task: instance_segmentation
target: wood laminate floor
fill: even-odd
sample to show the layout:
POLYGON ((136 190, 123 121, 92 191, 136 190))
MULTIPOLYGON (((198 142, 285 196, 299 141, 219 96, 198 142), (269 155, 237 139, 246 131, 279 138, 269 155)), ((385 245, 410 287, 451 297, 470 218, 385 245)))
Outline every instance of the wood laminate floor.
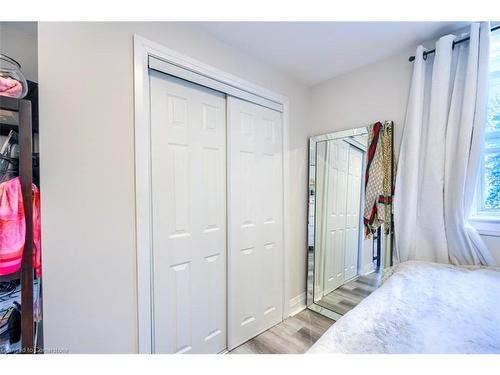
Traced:
POLYGON ((325 296, 317 302, 317 304, 343 315, 360 303, 366 297, 379 287, 381 280, 381 272, 375 272, 367 275, 360 276, 353 280, 346 283, 325 296))
POLYGON ((294 316, 287 319, 229 352, 231 354, 301 354, 306 352, 334 322, 334 321, 317 313, 307 309, 294 316))

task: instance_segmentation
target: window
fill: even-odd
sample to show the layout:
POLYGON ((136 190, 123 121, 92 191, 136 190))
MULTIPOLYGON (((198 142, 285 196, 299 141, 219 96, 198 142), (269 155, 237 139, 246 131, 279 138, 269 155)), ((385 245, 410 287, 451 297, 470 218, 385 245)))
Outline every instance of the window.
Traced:
POLYGON ((500 29, 491 33, 489 93, 487 120, 485 134, 484 154, 483 155, 476 199, 476 207, 473 221, 481 221, 484 223, 478 227, 481 233, 493 229, 492 225, 485 225, 484 222, 489 222, 494 225, 494 231, 500 233, 499 222, 500 224, 500 29))
POLYGON ((485 213, 496 214, 500 214, 500 32, 493 32, 490 59, 490 88, 486 129, 484 154, 482 166, 482 178, 481 183, 482 187, 481 206, 479 210, 485 213))

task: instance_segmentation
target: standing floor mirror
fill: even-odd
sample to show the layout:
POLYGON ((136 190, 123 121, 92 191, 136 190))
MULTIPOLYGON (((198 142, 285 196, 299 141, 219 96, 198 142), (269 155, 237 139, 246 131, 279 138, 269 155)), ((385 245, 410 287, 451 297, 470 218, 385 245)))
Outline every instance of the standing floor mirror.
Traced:
POLYGON ((392 207, 393 177, 394 173, 392 122, 386 121, 363 127, 321 135, 310 138, 309 149, 308 273, 307 282, 307 304, 308 308, 336 320, 353 308, 377 288, 380 284, 383 270, 392 265, 393 240, 392 207))

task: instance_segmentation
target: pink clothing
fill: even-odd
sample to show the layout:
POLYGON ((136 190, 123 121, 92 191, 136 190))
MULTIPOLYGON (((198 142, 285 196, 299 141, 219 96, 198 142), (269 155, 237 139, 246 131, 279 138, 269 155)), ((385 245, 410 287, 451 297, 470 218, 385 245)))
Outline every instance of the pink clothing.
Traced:
MULTIPOLYGON (((25 240, 26 227, 21 185, 19 177, 0 183, 0 275, 5 275, 17 272, 20 268, 25 240)), ((34 233, 33 254, 33 266, 38 278, 41 274, 41 234, 40 211, 40 196, 38 188, 32 184, 33 198, 33 229, 34 233)))
POLYGON ((22 87, 21 83, 14 79, 9 78, 5 78, 0 76, 0 95, 3 96, 15 97, 16 98, 20 96, 22 92, 22 87))

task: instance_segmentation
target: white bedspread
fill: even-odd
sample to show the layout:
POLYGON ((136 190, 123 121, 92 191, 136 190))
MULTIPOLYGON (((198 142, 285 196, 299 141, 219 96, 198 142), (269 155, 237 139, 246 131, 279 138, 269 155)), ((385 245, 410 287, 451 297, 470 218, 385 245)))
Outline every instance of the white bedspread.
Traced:
POLYGON ((392 274, 383 285, 335 323, 315 344, 307 353, 500 353, 500 268, 459 267, 425 262, 406 262, 395 267, 392 274))

